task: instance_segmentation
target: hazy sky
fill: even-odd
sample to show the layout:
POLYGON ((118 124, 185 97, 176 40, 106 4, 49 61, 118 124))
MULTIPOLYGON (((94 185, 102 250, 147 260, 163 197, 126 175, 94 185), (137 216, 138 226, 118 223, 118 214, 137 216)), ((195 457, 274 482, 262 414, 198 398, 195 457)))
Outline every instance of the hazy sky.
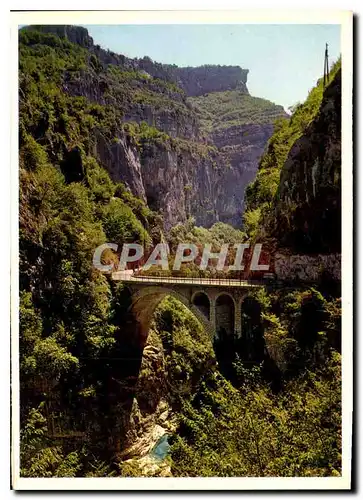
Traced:
POLYGON ((340 25, 261 25, 246 24, 242 25, 86 25, 95 43, 116 52, 131 57, 142 57, 146 55, 155 61, 183 66, 196 66, 204 64, 237 65, 250 70, 247 83, 251 95, 265 98, 287 107, 305 99, 309 91, 323 73, 325 42, 329 44, 329 61, 336 60, 340 53, 340 25))

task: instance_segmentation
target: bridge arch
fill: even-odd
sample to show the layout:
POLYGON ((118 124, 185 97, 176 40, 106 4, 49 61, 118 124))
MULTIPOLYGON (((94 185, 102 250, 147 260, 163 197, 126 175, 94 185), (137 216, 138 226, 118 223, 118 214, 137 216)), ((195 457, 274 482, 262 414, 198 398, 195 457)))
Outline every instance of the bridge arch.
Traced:
POLYGON ((211 312, 211 301, 207 293, 199 290, 193 293, 191 298, 191 302, 193 306, 197 307, 204 315, 208 320, 210 320, 211 312))
POLYGON ((230 293, 224 291, 217 294, 215 298, 215 310, 216 324, 215 328, 216 334, 219 339, 222 339, 227 336, 233 336, 235 332, 235 327, 236 305, 235 301, 233 297, 230 293))
POLYGON ((209 335, 212 340, 214 336, 214 328, 211 322, 197 305, 193 304, 192 300, 186 295, 168 287, 148 286, 133 291, 131 287, 132 298, 131 311, 136 322, 137 326, 137 334, 140 344, 144 345, 146 341, 154 312, 161 301, 168 296, 172 296, 188 308, 202 325, 209 335))
POLYGON ((225 295, 229 297, 233 303, 235 307, 237 306, 235 298, 229 291, 221 291, 215 295, 215 301, 217 301, 223 294, 223 296, 225 295))

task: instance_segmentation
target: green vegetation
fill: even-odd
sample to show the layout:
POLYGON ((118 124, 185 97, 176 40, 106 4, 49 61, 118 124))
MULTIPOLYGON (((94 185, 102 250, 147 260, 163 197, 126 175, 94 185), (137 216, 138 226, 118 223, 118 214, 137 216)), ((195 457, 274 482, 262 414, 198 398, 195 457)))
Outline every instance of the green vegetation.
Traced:
MULTIPOLYGON (((106 450, 107 464, 101 457, 105 457, 101 420, 111 418, 103 410, 108 374, 104 359, 112 360, 117 354, 116 336, 120 334, 120 323, 115 320, 124 306, 119 300, 120 290, 92 267, 92 257, 96 246, 111 240, 121 244, 128 241, 151 242, 150 235, 160 232, 160 220, 144 203, 133 196, 120 184, 114 184, 92 155, 95 128, 111 138, 115 133, 117 118, 112 109, 88 102, 85 98, 69 96, 62 91, 61 78, 64 71, 81 71, 86 58, 84 50, 55 36, 31 31, 21 31, 20 36, 20 115, 19 119, 20 137, 20 355, 21 402, 21 472, 22 476, 90 476, 111 474, 109 454, 106 450)), ((104 259, 108 263, 116 258, 113 254, 105 252, 104 259)))
POLYGON ((147 144, 153 144, 168 145, 170 148, 170 143, 171 139, 169 135, 163 132, 152 126, 149 126, 144 120, 140 124, 135 122, 128 122, 123 124, 123 128, 130 138, 132 138, 135 144, 140 147, 147 144))
MULTIPOLYGON (((170 137, 150 124, 122 121, 133 103, 183 113, 188 109, 175 85, 149 78, 147 74, 103 65, 95 55, 56 36, 31 29, 20 30, 19 65, 20 98, 19 121, 20 369, 21 476, 28 477, 84 477, 137 476, 143 473, 139 466, 124 462, 121 454, 128 445, 130 426, 138 423, 130 417, 136 401, 150 415, 154 403, 164 397, 177 422, 168 463, 174 476, 324 476, 341 474, 340 369, 340 301, 333 295, 317 288, 261 291, 248 296, 242 312, 243 338, 213 343, 194 316, 174 298, 166 298, 156 309, 146 345, 136 345, 135 319, 129 314, 130 298, 128 290, 92 268, 93 250, 105 241, 155 243, 164 240, 161 217, 128 191, 123 183, 114 183, 95 155, 97 137, 102 136, 108 145, 118 142, 121 129, 142 152, 151 146, 172 147, 178 151, 213 157, 215 149, 183 139, 170 137), (66 93, 63 87, 80 81, 92 89, 95 75, 105 78, 103 105, 66 93), (170 108, 173 93, 177 97, 170 108)), ((284 141, 290 144, 315 115, 321 97, 318 90, 309 96, 310 104, 297 108, 290 121, 281 121, 261 163, 259 177, 249 190, 245 222, 248 235, 254 235, 261 214, 274 197, 278 173, 287 152, 284 141)), ((195 227, 192 219, 171 230, 169 242, 173 250, 180 241, 203 245, 210 242, 216 252, 223 243, 245 242, 246 234, 219 222, 208 229, 195 227)), ((226 105, 223 121, 229 125, 246 119, 248 108, 256 111, 256 121, 274 110, 265 101, 233 94, 227 96, 245 104, 226 105)), ((103 263, 117 262, 117 255, 105 251, 103 263)), ((202 111, 207 128, 212 117, 202 111)), ((185 272, 191 274, 195 271, 190 266, 185 272)), ((201 103, 212 97, 197 98, 201 103)))
MULTIPOLYGON (((272 394, 267 385, 260 382, 244 383, 236 388, 216 373, 205 383, 193 401, 185 404, 182 421, 185 437, 176 437, 172 452, 172 472, 177 476, 197 477, 204 476, 240 477, 247 476, 288 476, 292 477, 321 476, 339 476, 341 468, 340 455, 340 357, 336 356, 329 361, 323 371, 313 373, 309 372, 286 384, 283 392, 277 396, 272 394)), ((260 371, 256 370, 255 378, 259 376, 260 371)))
POLYGON ((253 97, 236 90, 211 93, 203 96, 187 98, 197 111, 204 131, 208 132, 221 130, 233 126, 251 124, 258 124, 273 123, 277 118, 285 115, 281 106, 277 106, 273 103, 267 100, 261 98, 253 97))
MULTIPOLYGON (((107 72, 117 79, 117 83, 122 83, 123 85, 131 83, 130 90, 134 90, 138 83, 142 83, 144 86, 147 82, 160 90, 168 93, 172 92, 177 94, 184 95, 184 91, 174 83, 168 81, 153 77, 144 71, 130 70, 125 70, 117 66, 110 64, 107 68, 107 72)), ((97 59, 95 55, 95 59, 97 59)))
POLYGON ((151 331, 157 334, 161 341, 164 353, 166 379, 169 389, 168 397, 174 407, 178 407, 184 398, 193 394, 200 379, 204 374, 207 366, 215 364, 212 344, 208 334, 185 306, 172 297, 168 297, 160 304, 155 313, 151 331))
MULTIPOLYGON (((169 261, 169 270, 164 270, 159 266, 152 266, 148 271, 139 271, 139 275, 167 276, 171 275, 175 276, 192 277, 226 277, 226 271, 218 271, 213 268, 208 268, 203 271, 199 269, 199 264, 203 251, 205 245, 210 244, 212 252, 217 252, 221 250, 223 244, 229 244, 228 252, 226 259, 226 266, 230 265, 234 262, 235 256, 235 251, 232 245, 246 241, 246 234, 240 230, 236 229, 229 225, 221 222, 215 223, 210 229, 194 226, 194 218, 190 218, 184 223, 179 223, 171 229, 168 235, 168 240, 170 252, 169 261), (183 263, 180 270, 174 272, 173 267, 176 249, 179 243, 188 243, 195 244, 199 250, 199 255, 193 262, 187 263, 183 263)), ((228 277, 233 278, 233 272, 228 272, 228 277)))
POLYGON ((148 125, 145 121, 139 123, 135 122, 127 122, 123 123, 123 129, 126 133, 129 140, 140 149, 141 154, 142 153, 148 154, 150 149, 155 146, 160 147, 169 151, 174 151, 179 154, 182 153, 189 153, 191 156, 201 160, 209 158, 208 159, 213 162, 213 158, 218 152, 217 148, 211 145, 177 137, 172 137, 153 126, 148 125))
POLYGON ((220 249, 222 245, 228 243, 228 244, 241 243, 246 239, 245 233, 227 224, 220 222, 215 223, 210 229, 194 226, 194 218, 189 218, 185 224, 179 223, 170 230, 169 238, 171 249, 175 251, 179 243, 193 243, 202 246, 206 244, 212 244, 216 251, 220 249))
POLYGON ((331 298, 327 300, 316 289, 298 290, 291 289, 267 294, 259 292, 250 296, 258 306, 267 348, 262 362, 255 361, 252 368, 250 359, 242 344, 237 343, 229 359, 229 381, 225 378, 216 365, 209 341, 203 337, 202 331, 189 312, 174 299, 166 299, 157 310, 152 330, 162 342, 165 354, 165 372, 170 382, 170 402, 178 417, 179 426, 173 438, 170 460, 172 475, 185 477, 216 476, 338 476, 341 472, 341 414, 340 393, 341 389, 340 356, 336 346, 339 339, 340 306, 338 300, 331 298), (190 384, 193 377, 197 385, 190 384), (277 377, 280 382, 276 389, 277 377))
POLYGON ((104 79, 106 86, 104 97, 110 104, 116 102, 124 108, 124 113, 133 112, 136 110, 150 109, 155 117, 161 114, 171 115, 174 119, 181 123, 187 120, 193 112, 186 105, 184 91, 174 83, 151 77, 145 72, 125 69, 109 64, 106 70, 98 73, 98 77, 104 79))
POLYGON ((85 50, 53 35, 43 34, 33 31, 20 31, 19 60, 20 113, 19 120, 21 147, 25 142, 26 148, 38 146, 29 146, 31 141, 36 142, 39 146, 43 146, 50 160, 59 163, 63 159, 64 151, 77 146, 85 156, 91 153, 95 138, 95 129, 111 140, 115 136, 120 126, 119 116, 111 106, 103 106, 88 101, 83 97, 73 97, 62 91, 62 84, 65 72, 70 78, 79 78, 86 67, 87 54, 85 50), (48 46, 49 39, 59 40, 58 44, 53 47, 48 46))

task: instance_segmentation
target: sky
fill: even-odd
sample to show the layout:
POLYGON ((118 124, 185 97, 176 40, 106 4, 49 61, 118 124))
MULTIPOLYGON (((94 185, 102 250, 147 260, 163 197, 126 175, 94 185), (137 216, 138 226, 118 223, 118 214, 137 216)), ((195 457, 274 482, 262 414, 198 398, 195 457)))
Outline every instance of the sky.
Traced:
POLYGON ((340 53, 340 25, 290 24, 271 25, 267 24, 211 25, 161 25, 85 25, 96 44, 129 57, 139 57, 148 56, 156 62, 175 64, 179 66, 197 66, 205 64, 236 65, 249 70, 247 85, 251 95, 268 99, 287 108, 299 102, 303 102, 319 77, 323 75, 325 43, 329 44, 329 62, 336 60, 340 53))

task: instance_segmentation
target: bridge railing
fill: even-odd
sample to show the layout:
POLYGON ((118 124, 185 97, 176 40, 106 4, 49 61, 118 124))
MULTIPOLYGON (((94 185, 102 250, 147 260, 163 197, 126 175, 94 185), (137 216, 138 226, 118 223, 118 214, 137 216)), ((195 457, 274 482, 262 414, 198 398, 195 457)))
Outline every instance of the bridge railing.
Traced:
POLYGON ((177 283, 210 285, 233 286, 262 286, 266 284, 266 281, 260 280, 245 280, 233 278, 209 277, 202 277, 204 278, 193 276, 188 277, 186 276, 163 276, 141 275, 124 275, 124 277, 119 277, 124 281, 128 281, 133 282, 138 281, 162 283, 177 283))
POLYGON ((224 286, 269 287, 273 289, 286 287, 301 288, 305 289, 315 285, 315 282, 307 281, 302 281, 296 278, 288 280, 282 280, 275 276, 274 278, 267 277, 263 279, 246 279, 213 277, 179 276, 161 276, 149 275, 129 274, 122 271, 111 272, 112 279, 128 282, 133 282, 168 283, 175 283, 195 284, 217 286, 224 286))

